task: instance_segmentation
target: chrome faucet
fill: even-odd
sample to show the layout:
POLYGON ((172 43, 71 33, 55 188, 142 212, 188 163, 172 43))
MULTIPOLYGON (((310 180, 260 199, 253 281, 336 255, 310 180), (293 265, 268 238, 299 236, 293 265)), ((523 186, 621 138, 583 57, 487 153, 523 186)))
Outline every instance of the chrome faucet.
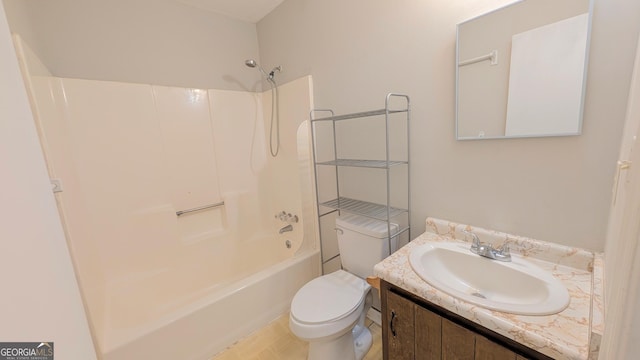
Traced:
POLYGON ((279 234, 282 234, 286 232, 290 232, 293 231, 293 226, 290 224, 283 227, 279 230, 279 234))
POLYGON ((470 251, 481 256, 491 259, 500 261, 507 262, 511 261, 511 257, 510 252, 509 245, 505 243, 502 247, 496 249, 490 244, 486 243, 482 243, 479 238, 476 234, 469 231, 463 230, 464 233, 472 236, 472 243, 470 251))

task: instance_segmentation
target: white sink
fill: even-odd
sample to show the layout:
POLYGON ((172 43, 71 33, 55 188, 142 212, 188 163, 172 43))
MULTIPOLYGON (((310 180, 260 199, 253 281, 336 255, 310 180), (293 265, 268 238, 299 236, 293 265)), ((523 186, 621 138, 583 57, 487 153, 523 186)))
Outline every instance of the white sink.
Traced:
POLYGON ((421 278, 434 287, 453 296, 482 307, 503 312, 525 315, 548 315, 558 313, 567 307, 570 299, 566 287, 550 273, 516 255, 512 255, 512 262, 502 262, 485 258, 470 252, 469 245, 450 242, 434 242, 417 247, 410 253, 409 260, 412 268, 421 278))

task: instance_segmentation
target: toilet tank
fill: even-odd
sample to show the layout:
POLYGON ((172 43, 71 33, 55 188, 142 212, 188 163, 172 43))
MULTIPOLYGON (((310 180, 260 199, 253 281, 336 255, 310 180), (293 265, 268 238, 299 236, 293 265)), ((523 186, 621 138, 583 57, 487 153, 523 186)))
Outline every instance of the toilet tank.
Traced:
MULTIPOLYGON (((351 214, 339 216, 336 220, 336 228, 340 255, 342 267, 347 271, 362 278, 373 275, 373 266, 389 255, 388 231, 387 222, 351 214)), ((392 252, 397 250, 397 234, 391 238, 391 248, 392 252)), ((396 234, 398 230, 398 224, 391 223, 391 235, 396 234)))

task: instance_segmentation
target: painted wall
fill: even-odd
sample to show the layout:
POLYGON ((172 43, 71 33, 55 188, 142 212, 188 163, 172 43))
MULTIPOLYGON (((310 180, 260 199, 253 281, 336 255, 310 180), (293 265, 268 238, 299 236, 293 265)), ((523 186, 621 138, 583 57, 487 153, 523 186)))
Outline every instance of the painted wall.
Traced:
POLYGON ((140 0, 81 1, 69 0, 44 1, 22 0, 4 0, 12 32, 19 33, 48 67, 54 75, 62 77, 117 81, 175 86, 237 90, 252 90, 260 79, 258 71, 245 68, 244 60, 250 58, 259 59, 255 24, 246 23, 208 12, 174 1, 140 0))
MULTIPOLYGON (((311 73, 314 78, 315 105, 320 108, 332 108, 339 113, 381 108, 387 91, 402 92, 412 96, 412 129, 411 133, 413 236, 422 233, 427 215, 595 250, 603 250, 614 168, 622 129, 640 21, 640 3, 633 0, 595 0, 583 135, 578 137, 471 141, 458 142, 454 140, 455 58, 455 38, 456 24, 508 3, 496 0, 456 0, 452 1, 420 0, 386 1, 380 0, 328 1, 288 0, 257 24, 261 59, 267 64, 280 63, 286 71, 281 75, 287 79, 311 73)), ((345 188, 345 195, 361 198, 380 190, 361 184, 345 188)))
POLYGON ((3 285, 3 295, 0 299, 0 315, 2 322, 0 337, 3 341, 23 341, 30 342, 53 341, 56 359, 96 359, 95 352, 60 221, 32 117, 5 16, 4 7, 0 4, 0 78, 0 134, 0 171, 3 175, 0 188, 0 198, 2 202, 0 209, 0 252, 3 258, 0 262, 0 280, 3 285))
MULTIPOLYGON (((316 2, 303 0, 285 2, 257 25, 261 61, 268 66, 281 64, 285 70, 280 78, 287 81, 309 74, 315 75, 316 106, 333 108, 340 113, 381 107, 383 96, 390 91, 406 92, 413 97, 412 151, 413 167, 412 185, 414 235, 422 231, 425 216, 435 216, 602 251, 615 156, 620 136, 640 15, 640 3, 630 0, 595 0, 590 64, 583 132, 580 137, 466 142, 454 141, 454 87, 455 27, 458 23, 506 4, 509 0, 441 1, 405 0, 400 3, 379 0, 342 2, 335 0, 316 2)), ((257 71, 247 71, 242 63, 245 58, 257 57, 255 33, 244 24, 177 4, 146 0, 102 2, 4 0, 8 7, 13 30, 20 32, 56 75, 195 87, 238 88, 255 88, 259 79, 257 71)), ((354 195, 371 193, 375 190, 353 185, 354 195)))

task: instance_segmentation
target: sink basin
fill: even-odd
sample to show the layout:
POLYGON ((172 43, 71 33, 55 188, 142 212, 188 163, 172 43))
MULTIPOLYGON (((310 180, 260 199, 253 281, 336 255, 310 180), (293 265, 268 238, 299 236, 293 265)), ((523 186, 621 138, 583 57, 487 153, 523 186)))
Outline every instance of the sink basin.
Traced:
POLYGON ((550 315, 564 310, 569 305, 569 295, 565 286, 549 272, 513 254, 511 262, 501 262, 482 257, 470 252, 469 245, 450 242, 433 242, 418 247, 409 254, 409 261, 412 268, 421 278, 434 287, 453 296, 482 307, 503 312, 524 315, 550 315))

